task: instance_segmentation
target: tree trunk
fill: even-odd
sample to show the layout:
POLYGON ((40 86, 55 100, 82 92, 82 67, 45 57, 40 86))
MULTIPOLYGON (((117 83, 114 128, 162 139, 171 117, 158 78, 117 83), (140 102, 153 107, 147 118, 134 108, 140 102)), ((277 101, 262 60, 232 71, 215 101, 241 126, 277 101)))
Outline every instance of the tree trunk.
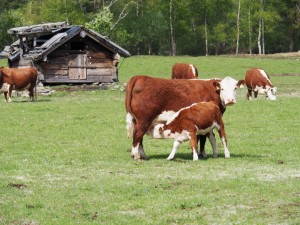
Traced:
POLYGON ((258 46, 259 54, 262 54, 261 37, 261 33, 262 19, 259 19, 259 23, 258 34, 258 46))
POLYGON ((205 15, 205 42, 206 52, 206 56, 208 56, 208 39, 207 24, 207 20, 205 15))
POLYGON ((240 20, 239 22, 240 18, 240 11, 241 1, 239 0, 238 5, 237 20, 237 35, 236 50, 236 54, 240 53, 239 52, 239 45, 240 29, 240 20))
POLYGON ((176 47, 175 36, 174 19, 173 15, 174 13, 173 4, 173 0, 170 0, 170 28, 171 44, 171 55, 174 56, 176 55, 176 47))
POLYGON ((262 30, 262 54, 265 54, 265 45, 264 30, 264 21, 262 17, 262 28, 261 26, 262 30))
POLYGON ((252 54, 252 35, 251 20, 251 13, 250 6, 251 0, 249 0, 249 5, 248 18, 248 22, 249 38, 249 53, 252 54))

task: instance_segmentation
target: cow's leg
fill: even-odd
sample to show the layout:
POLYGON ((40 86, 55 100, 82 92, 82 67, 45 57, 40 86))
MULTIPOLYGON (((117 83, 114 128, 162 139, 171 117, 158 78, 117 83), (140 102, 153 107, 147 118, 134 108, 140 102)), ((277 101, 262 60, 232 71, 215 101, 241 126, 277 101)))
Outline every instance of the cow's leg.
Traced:
POLYGON ((194 132, 190 132, 190 146, 193 152, 193 160, 196 161, 198 160, 198 156, 197 145, 197 136, 196 131, 194 132))
POLYGON ((139 124, 135 124, 134 132, 133 137, 133 142, 131 156, 135 159, 137 160, 138 159, 146 160, 147 158, 147 157, 144 152, 142 141, 143 141, 143 137, 147 130, 149 128, 145 126, 141 127, 139 124))
POLYGON ((220 124, 220 128, 218 132, 219 132, 220 137, 224 147, 224 152, 225 158, 230 158, 230 154, 229 150, 227 146, 227 140, 225 131, 224 124, 222 121, 220 124))
POLYGON ((213 157, 216 158, 217 158, 218 154, 218 152, 216 142, 215 136, 212 130, 209 134, 209 137, 208 135, 213 151, 213 157))
POLYGON ((254 91, 254 99, 257 99, 258 93, 258 91, 254 91))
POLYGON ((34 101, 34 93, 33 89, 34 89, 31 85, 29 89, 28 88, 29 94, 29 99, 30 101, 34 101))
POLYGON ((8 92, 4 92, 5 101, 8 102, 8 92))
POLYGON ((248 89, 247 94, 247 99, 250 100, 252 99, 252 90, 250 89, 248 89))
POLYGON ((197 137, 200 143, 200 152, 199 154, 200 158, 206 158, 207 156, 205 152, 205 145, 206 139, 206 135, 198 135, 197 137))
POLYGON ((12 101, 11 98, 13 87, 14 86, 10 85, 8 91, 8 95, 7 102, 11 102, 12 101))
POLYGON ((180 141, 175 140, 173 144, 173 147, 171 152, 167 159, 167 160, 171 160, 174 159, 176 152, 181 143, 180 142, 180 141))

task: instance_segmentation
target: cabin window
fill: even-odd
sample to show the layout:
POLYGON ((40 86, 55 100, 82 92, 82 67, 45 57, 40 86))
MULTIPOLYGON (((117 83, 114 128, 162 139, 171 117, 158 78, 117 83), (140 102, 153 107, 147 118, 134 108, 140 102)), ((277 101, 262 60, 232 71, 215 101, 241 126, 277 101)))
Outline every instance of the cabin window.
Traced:
POLYGON ((83 42, 71 42, 70 45, 71 50, 84 50, 85 48, 85 43, 83 42))

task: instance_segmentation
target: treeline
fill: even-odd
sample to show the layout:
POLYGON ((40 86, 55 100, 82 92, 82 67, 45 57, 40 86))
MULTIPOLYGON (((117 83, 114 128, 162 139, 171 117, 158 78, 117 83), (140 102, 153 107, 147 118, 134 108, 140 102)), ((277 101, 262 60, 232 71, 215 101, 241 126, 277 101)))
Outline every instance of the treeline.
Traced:
POLYGON ((0 16, 0 47, 11 44, 15 39, 7 34, 7 30, 13 27, 31 25, 46 22, 53 22, 66 21, 71 25, 83 25, 100 33, 107 36, 133 54, 186 55, 242 54, 247 53, 265 54, 283 52, 300 51, 300 0, 0 0, 0 4, 2 8, 0 16))

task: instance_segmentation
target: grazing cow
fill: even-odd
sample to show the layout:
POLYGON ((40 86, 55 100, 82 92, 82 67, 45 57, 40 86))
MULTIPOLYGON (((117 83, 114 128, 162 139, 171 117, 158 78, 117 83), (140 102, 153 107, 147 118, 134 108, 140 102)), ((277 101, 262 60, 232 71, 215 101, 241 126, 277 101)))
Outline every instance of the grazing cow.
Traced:
MULTIPOLYGON (((209 80, 166 79, 149 77, 150 76, 134 76, 129 81, 126 87, 126 117, 128 136, 133 135, 132 150, 131 154, 134 159, 146 159, 142 143, 143 137, 151 126, 154 124, 166 122, 175 112, 194 103, 205 101, 205 102, 214 101, 219 107, 222 114, 225 112, 226 106, 234 104, 236 101, 236 88, 240 86, 245 81, 241 80, 237 81, 231 77, 227 77, 222 80, 215 79, 209 80)), ((206 138, 205 136, 201 136, 200 143, 200 156, 205 157, 204 145, 206 138)))
POLYGON ((193 161, 198 160, 197 141, 197 135, 204 135, 208 134, 212 144, 214 152, 213 153, 214 157, 217 157, 216 144, 215 136, 213 135, 212 131, 215 127, 218 131, 224 147, 225 153, 225 158, 230 158, 230 153, 227 147, 227 142, 222 115, 218 106, 213 102, 201 102, 199 103, 195 103, 190 106, 181 109, 177 112, 164 124, 158 124, 156 125, 148 131, 148 134, 153 136, 155 138, 170 138, 174 139, 173 149, 167 159, 171 161, 174 157, 179 146, 181 142, 189 140, 190 142, 190 146, 193 152, 193 161))
POLYGON ((196 79, 198 76, 198 71, 196 67, 192 64, 179 63, 175 63, 172 68, 172 79, 196 79))
POLYGON ((29 96, 32 101, 34 101, 35 100, 33 91, 36 85, 37 79, 37 72, 36 68, 32 67, 26 68, 5 68, 1 67, 0 70, 0 92, 4 92, 4 94, 6 102, 11 102, 11 96, 12 90, 15 90, 20 91, 26 89, 29 91, 29 96))
POLYGON ((265 70, 256 68, 251 68, 253 69, 250 69, 246 72, 245 81, 248 90, 247 93, 247 99, 251 101, 252 95, 252 90, 254 93, 254 98, 256 99, 259 93, 264 95, 271 100, 276 100, 276 94, 277 88, 273 86, 269 78, 269 76, 265 70))

